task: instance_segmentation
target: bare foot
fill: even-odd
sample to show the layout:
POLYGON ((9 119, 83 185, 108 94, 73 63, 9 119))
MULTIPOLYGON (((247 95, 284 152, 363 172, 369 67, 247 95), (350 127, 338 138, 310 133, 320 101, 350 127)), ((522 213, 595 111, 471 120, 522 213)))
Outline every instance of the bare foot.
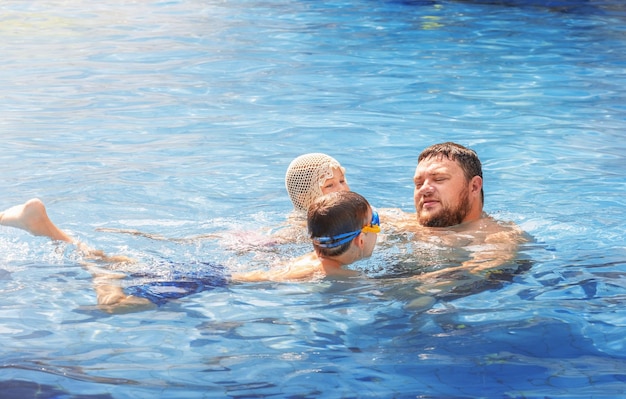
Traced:
POLYGON ((73 242, 72 238, 57 227, 49 218, 44 205, 40 200, 35 198, 28 201, 23 204, 12 207, 0 214, 0 224, 18 228, 26 231, 36 236, 46 236, 53 240, 73 242))
POLYGON ((95 286, 95 290, 97 295, 98 307, 103 311, 108 313, 117 314, 143 311, 156 308, 156 305, 147 299, 125 294, 120 286, 112 285, 114 279, 120 278, 120 275, 109 275, 105 276, 99 276, 94 278, 95 286))

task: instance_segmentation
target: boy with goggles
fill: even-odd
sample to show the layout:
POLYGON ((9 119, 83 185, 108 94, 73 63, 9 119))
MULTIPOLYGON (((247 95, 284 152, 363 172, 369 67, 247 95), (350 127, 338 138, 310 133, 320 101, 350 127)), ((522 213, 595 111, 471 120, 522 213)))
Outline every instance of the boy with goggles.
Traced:
POLYGON ((377 210, 371 209, 372 217, 371 222, 360 229, 350 232, 328 237, 312 237, 313 242, 317 247, 324 248, 334 248, 349 242, 356 238, 361 233, 380 233, 381 230, 379 216, 377 210))
POLYGON ((372 255, 380 228, 379 214, 372 209, 366 199, 356 193, 343 191, 324 195, 313 202, 308 210, 307 217, 308 232, 313 243, 314 251, 308 254, 269 269, 228 275, 221 266, 208 264, 204 266, 204 271, 191 279, 186 276, 180 281, 168 281, 140 286, 130 287, 124 292, 119 285, 110 284, 111 276, 99 276, 94 273, 95 288, 100 308, 108 312, 115 313, 150 309, 171 299, 178 298, 203 290, 222 286, 231 282, 286 281, 310 281, 328 276, 340 277, 359 276, 358 272, 351 270, 345 270, 341 267, 372 255), (171 295, 164 295, 161 289, 176 288, 171 295))
POLYGON ((358 276, 358 272, 351 270, 345 270, 341 267, 371 256, 375 246, 380 227, 378 213, 373 210, 365 198, 354 192, 341 191, 328 194, 318 198, 311 205, 307 214, 307 222, 308 232, 313 244, 314 251, 310 253, 269 270, 265 270, 242 273, 235 273, 231 275, 231 280, 237 282, 270 281, 293 281, 319 279, 329 276, 358 276))
MULTIPOLYGON (((308 232, 313 244, 313 252, 270 269, 243 273, 234 273, 229 277, 219 273, 208 278, 221 280, 218 286, 231 282, 280 281, 309 281, 327 276, 357 276, 358 272, 341 268, 363 258, 371 257, 380 229, 379 213, 372 209, 365 198, 354 192, 342 191, 331 193, 317 198, 310 206, 307 215, 308 232)), ((0 225, 12 226, 28 231, 33 234, 46 236, 51 239, 73 243, 86 255, 111 262, 127 262, 131 260, 123 256, 107 256, 101 251, 93 250, 75 240, 55 225, 48 217, 45 207, 41 201, 34 199, 0 213, 0 225)), ((103 310, 113 313, 136 311, 153 308, 155 304, 145 297, 132 293, 125 293, 119 285, 111 284, 112 280, 119 279, 121 275, 102 274, 95 269, 89 268, 93 275, 99 305, 103 310)))

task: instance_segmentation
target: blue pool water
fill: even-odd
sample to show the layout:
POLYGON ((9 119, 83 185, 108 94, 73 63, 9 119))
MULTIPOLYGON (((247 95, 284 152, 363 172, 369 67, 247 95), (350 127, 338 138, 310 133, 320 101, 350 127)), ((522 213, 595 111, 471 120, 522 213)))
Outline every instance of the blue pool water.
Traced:
POLYGON ((305 242, 276 248, 254 243, 250 231, 260 234, 283 224, 292 207, 283 186, 284 169, 295 156, 311 151, 330 153, 346 167, 351 188, 365 195, 373 205, 412 211, 412 176, 419 151, 430 144, 451 140, 474 148, 483 160, 487 211, 498 219, 515 222, 535 239, 520 250, 516 261, 531 268, 502 284, 458 286, 457 295, 437 296, 427 306, 412 307, 421 287, 393 277, 419 272, 424 263, 455 261, 415 250, 403 240, 382 246, 371 260, 355 264, 368 278, 350 282, 233 285, 200 292, 150 311, 112 316, 97 310, 91 278, 73 248, 0 226, 0 398, 399 397, 528 397, 599 398, 620 397, 626 389, 626 219, 624 215, 626 179, 626 7, 615 1, 318 1, 270 0, 126 2, 121 0, 28 2, 7 0, 0 5, 1 64, 0 69, 0 209, 37 197, 44 199, 52 220, 91 246, 137 258, 143 271, 164 272, 161 265, 175 263, 191 269, 206 261, 243 269, 254 269, 310 250, 305 242), (136 229, 173 239, 236 231, 242 239, 154 240, 100 229, 136 229), (402 268, 395 261, 403 250, 402 268))

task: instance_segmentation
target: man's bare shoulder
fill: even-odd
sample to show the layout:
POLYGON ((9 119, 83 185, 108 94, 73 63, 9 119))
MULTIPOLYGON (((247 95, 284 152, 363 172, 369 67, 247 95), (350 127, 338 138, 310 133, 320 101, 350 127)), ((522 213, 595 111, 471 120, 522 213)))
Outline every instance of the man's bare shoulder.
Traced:
POLYGON ((416 215, 413 213, 407 212, 399 208, 376 208, 380 216, 391 222, 409 220, 416 220, 416 215))
POLYGON ((399 208, 383 208, 381 209, 377 209, 382 223, 385 230, 390 230, 393 232, 405 230, 409 230, 410 231, 420 226, 417 223, 417 218, 415 213, 406 212, 399 208))
POLYGON ((483 215, 483 217, 474 223, 471 223, 465 226, 470 234, 474 234, 486 244, 520 244, 528 241, 529 237, 516 223, 509 221, 501 221, 487 215, 483 215))
POLYGON ((416 215, 396 209, 387 209, 380 215, 385 215, 385 219, 381 217, 388 225, 390 233, 405 233, 412 234, 414 240, 443 242, 451 246, 461 246, 481 244, 519 244, 529 241, 528 236, 516 223, 497 220, 484 213, 479 220, 448 227, 438 228, 426 227, 418 223, 416 215))

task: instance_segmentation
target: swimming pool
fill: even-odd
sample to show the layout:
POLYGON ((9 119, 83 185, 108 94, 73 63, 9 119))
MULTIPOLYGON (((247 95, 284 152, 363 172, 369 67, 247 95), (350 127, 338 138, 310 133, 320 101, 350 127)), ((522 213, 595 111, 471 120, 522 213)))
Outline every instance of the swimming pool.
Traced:
POLYGON ((0 338, 4 347, 0 360, 0 397, 144 398, 265 397, 617 397, 626 386, 625 327, 626 272, 625 225, 626 9, 609 1, 557 2, 511 2, 393 1, 186 1, 132 2, 109 0, 93 3, 58 1, 28 3, 9 0, 2 3, 0 34, 2 41, 0 175, 1 209, 35 197, 43 198, 54 221, 94 247, 134 257, 151 269, 165 261, 190 265, 204 261, 259 267, 310 248, 298 244, 276 250, 211 240, 161 241, 97 230, 101 228, 136 229, 174 238, 241 230, 262 232, 283 222, 291 206, 283 185, 284 170, 294 157, 310 150, 331 154, 347 168, 350 186, 376 206, 412 210, 412 176, 419 151, 430 144, 450 140, 475 148, 484 163, 486 210, 499 219, 515 222, 536 239, 518 254, 532 268, 503 284, 438 300, 424 309, 406 307, 418 296, 415 287, 390 279, 392 248, 385 248, 368 261, 353 266, 371 277, 354 283, 245 284, 201 292, 152 311, 113 316, 97 311, 91 279, 73 249, 5 227, 0 227, 0 338))

